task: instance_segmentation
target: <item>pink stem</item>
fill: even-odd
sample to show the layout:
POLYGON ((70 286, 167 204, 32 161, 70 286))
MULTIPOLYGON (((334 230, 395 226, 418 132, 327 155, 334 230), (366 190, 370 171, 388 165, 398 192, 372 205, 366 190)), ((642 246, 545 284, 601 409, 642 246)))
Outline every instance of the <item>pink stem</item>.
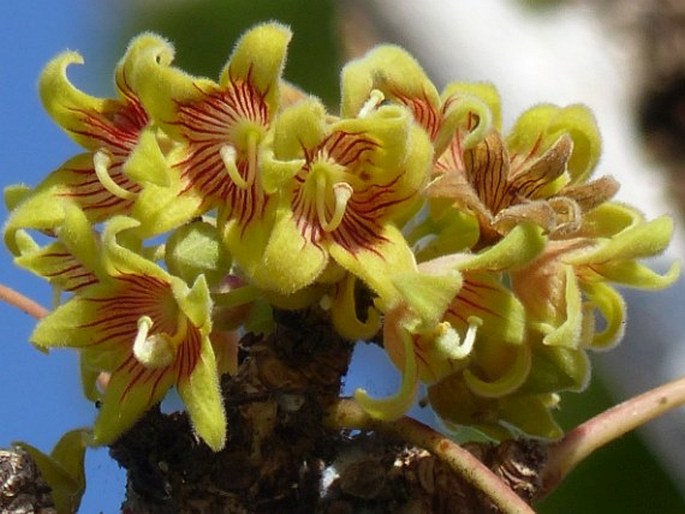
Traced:
POLYGON ((4 285, 0 284, 0 300, 5 302, 18 308, 36 319, 43 319, 50 311, 31 299, 16 291, 4 285))
POLYGON ((561 440, 549 446, 548 460, 542 474, 542 482, 541 497, 553 490, 575 467, 579 463, 597 449, 663 414, 668 411, 685 404, 685 376, 632 398, 605 411, 585 422, 566 434, 561 440))
POLYGON ((327 423, 330 427, 374 430, 398 437, 414 445, 424 448, 443 461, 461 476, 482 492, 505 514, 534 514, 532 508, 486 466, 468 451, 428 426, 412 418, 406 416, 393 421, 386 422, 370 418, 354 400, 342 399, 328 411, 327 423))

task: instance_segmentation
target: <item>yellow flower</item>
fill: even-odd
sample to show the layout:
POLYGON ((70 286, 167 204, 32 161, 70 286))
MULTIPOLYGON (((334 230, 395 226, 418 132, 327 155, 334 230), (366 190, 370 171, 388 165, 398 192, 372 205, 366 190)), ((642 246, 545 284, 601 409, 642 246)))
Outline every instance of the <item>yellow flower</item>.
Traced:
POLYGON ((625 323, 625 304, 621 296, 608 282, 645 289, 659 289, 672 284, 679 277, 680 265, 676 262, 666 274, 661 276, 639 263, 638 259, 654 256, 662 252, 669 243, 673 228, 672 220, 666 216, 647 222, 635 209, 617 204, 606 203, 587 214, 575 238, 550 242, 538 258, 512 273, 512 287, 525 306, 533 327, 544 335, 543 344, 573 348, 589 347, 603 349, 615 344, 622 337, 625 323), (606 323, 602 331, 595 330, 594 310, 599 310, 606 323))
MULTIPOLYGON (((272 165, 265 164, 265 174, 281 178, 280 196, 273 229, 265 246, 241 250, 252 254, 240 264, 258 286, 285 294, 297 291, 319 279, 327 268, 338 265, 364 281, 374 293, 386 299, 395 293, 389 278, 393 271, 415 269, 413 256, 403 236, 394 224, 415 203, 420 189, 425 182, 432 157, 432 148, 424 133, 412 121, 406 110, 395 106, 372 108, 364 116, 329 121, 323 107, 317 100, 308 99, 284 110, 277 120, 274 135, 272 165)), ((229 237, 229 249, 240 244, 229 237)))
MULTIPOLYGON (((192 287, 117 242, 117 234, 136 227, 138 223, 130 218, 114 217, 106 226, 102 240, 102 253, 96 258, 99 264, 92 271, 98 277, 98 282, 78 289, 73 297, 50 314, 39 323, 31 337, 33 343, 43 349, 66 346, 81 350, 84 369, 106 370, 112 375, 102 397, 102 405, 94 427, 94 444, 108 444, 114 441, 151 407, 162 399, 170 387, 175 386, 184 402, 198 434, 215 452, 222 448, 225 440, 226 422, 219 387, 214 354, 210 340, 212 304, 204 277, 200 276, 192 287)), ((79 210, 72 207, 66 215, 64 231, 68 246, 78 253, 87 252, 96 247, 93 234, 79 210)), ((90 261, 95 256, 77 255, 79 261, 90 261)), ((85 383, 89 395, 94 394, 92 384, 85 383)))
POLYGON ((403 49, 392 45, 380 45, 360 59, 348 63, 342 70, 344 89, 341 102, 342 116, 348 116, 361 111, 369 98, 374 96, 383 101, 402 105, 409 109, 417 123, 427 132, 435 148, 434 159, 438 160, 449 144, 457 142, 463 147, 468 148, 477 143, 492 127, 500 124, 499 98, 494 88, 487 84, 453 82, 440 94, 415 59, 403 49))
POLYGON ((396 288, 400 291, 402 300, 385 313, 383 324, 383 340, 386 351, 402 373, 402 385, 396 395, 382 399, 371 399, 363 389, 355 393, 356 400, 374 417, 392 419, 401 415, 411 406, 419 381, 431 385, 458 374, 477 395, 494 398, 510 395, 525 382, 531 367, 531 352, 526 340, 524 307, 500 279, 501 274, 524 264, 543 249, 544 241, 539 229, 531 225, 520 225, 494 246, 477 254, 453 254, 420 264, 417 273, 398 274, 393 277, 396 288))
MULTIPOLYGON (((179 69, 170 66, 174 49, 158 36, 136 63, 131 79, 155 122, 175 144, 168 156, 169 164, 175 171, 171 188, 148 188, 134 215, 143 222, 145 233, 161 233, 213 208, 218 208, 218 217, 223 222, 230 221, 244 238, 259 237, 266 228, 260 225, 265 219, 269 198, 265 191, 260 169, 266 139, 282 98, 280 77, 291 32, 284 25, 269 23, 252 28, 238 42, 232 55, 220 75, 219 82, 191 76, 179 69)), ((293 87, 285 86, 285 92, 297 96, 293 87)))
POLYGON ((5 229, 5 241, 15 255, 19 252, 14 237, 18 228, 31 228, 50 231, 62 222, 64 212, 63 203, 69 201, 78 204, 93 222, 98 222, 117 214, 128 214, 145 183, 166 184, 168 171, 159 146, 155 143, 156 151, 150 151, 150 141, 156 141, 156 135, 149 125, 149 116, 142 104, 137 91, 131 84, 130 77, 140 49, 149 43, 147 36, 141 36, 133 41, 115 71, 115 83, 119 98, 107 99, 92 97, 74 87, 67 78, 66 71, 70 64, 84 62, 78 53, 67 51, 57 56, 45 67, 39 82, 40 95, 47 111, 72 139, 85 148, 87 152, 71 158, 51 174, 32 191, 24 192, 22 201, 13 209, 5 229))

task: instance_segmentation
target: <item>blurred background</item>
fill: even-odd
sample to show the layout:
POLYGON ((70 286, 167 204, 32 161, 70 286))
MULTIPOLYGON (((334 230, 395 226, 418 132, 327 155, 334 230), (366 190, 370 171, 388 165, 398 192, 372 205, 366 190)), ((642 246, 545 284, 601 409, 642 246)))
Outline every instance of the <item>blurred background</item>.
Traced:
MULTIPOLYGON (((427 0, 148 0, 108 2, 104 0, 62 0, 58 9, 48 0, 5 3, 0 21, 0 113, 2 117, 1 185, 22 182, 32 185, 79 150, 42 110, 35 85, 41 69, 50 58, 67 48, 81 52, 86 66, 69 68, 70 78, 81 88, 97 96, 112 96, 112 71, 132 35, 149 29, 175 42, 178 65, 190 72, 216 78, 238 36, 254 23, 275 18, 292 26, 294 35, 284 76, 324 100, 334 109, 338 99, 338 74, 342 63, 382 41, 400 44, 417 56, 440 89, 452 80, 492 81, 501 93, 506 128, 525 109, 538 102, 585 103, 595 111, 603 135, 604 151, 597 174, 613 174, 624 184, 619 197, 641 207, 649 217, 668 212, 682 219, 685 191, 685 7, 676 0, 459 0, 449 1, 427 0)), ((600 450, 580 466, 559 490, 538 507, 541 513, 685 513, 685 414, 682 409, 600 450)), ((3 372, 0 376, 0 448, 20 439, 48 451, 66 430, 91 424, 96 410, 82 397, 75 354, 59 350, 45 356, 26 343, 34 323, 31 317, 0 304, 0 323, 4 326, 0 354, 3 372)), ((630 315, 626 339, 615 351, 593 355, 596 371, 587 392, 564 395, 558 418, 567 429, 625 398, 683 374, 685 358, 685 284, 682 279, 674 288, 654 294, 627 292, 630 315)), ((102 449, 87 452, 87 488, 80 512, 117 512, 124 493, 124 474, 102 449)), ((380 349, 361 345, 346 383, 349 391, 361 386, 380 394, 393 392, 398 378, 380 349), (371 381, 382 368, 386 377, 371 381)), ((52 293, 42 282, 13 267, 6 251, 0 251, 0 281, 49 306, 52 293)), ((684 237, 679 233, 668 256, 653 263, 658 268, 685 254, 684 237)), ((434 422, 430 412, 416 412, 425 421, 434 422)))

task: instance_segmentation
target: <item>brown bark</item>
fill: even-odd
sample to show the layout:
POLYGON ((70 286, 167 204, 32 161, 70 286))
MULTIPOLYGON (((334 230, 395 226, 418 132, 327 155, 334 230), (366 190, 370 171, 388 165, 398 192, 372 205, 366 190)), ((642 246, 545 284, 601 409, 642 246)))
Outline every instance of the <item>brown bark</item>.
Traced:
POLYGON ((18 514, 56 514, 53 501, 50 492, 50 488, 44 480, 30 455, 19 447, 7 450, 0 450, 0 512, 18 514))
MULTIPOLYGON (((224 451, 213 453, 195 438, 184 414, 165 415, 156 410, 150 412, 111 448, 111 454, 128 472, 127 496, 122 507, 124 512, 157 514, 176 513, 267 513, 274 512, 331 513, 377 512, 476 513, 494 511, 487 500, 446 465, 425 451, 375 433, 365 433, 326 429, 321 421, 326 409, 337 400, 352 352, 352 345, 338 337, 328 324, 313 313, 278 313, 277 329, 268 338, 244 337, 242 343, 243 356, 237 376, 224 378, 223 389, 229 420, 229 441, 224 451)), ((474 446, 474 451, 525 498, 532 499, 536 486, 537 471, 544 461, 538 447, 529 444, 519 456, 533 457, 532 465, 511 462, 512 450, 522 448, 517 443, 498 448, 474 446)))
MULTIPOLYGON (((472 514, 497 511, 483 495, 447 465, 427 451, 380 433, 328 429, 322 422, 326 411, 338 398, 352 352, 352 344, 341 339, 322 318, 311 312, 278 312, 276 330, 266 339, 247 334, 241 342, 242 356, 239 372, 233 377, 224 377, 222 386, 229 420, 229 440, 225 449, 215 454, 195 436, 185 413, 164 414, 155 407, 109 449, 112 456, 128 473, 122 512, 134 514, 207 513, 309 513, 343 514, 360 512, 377 513, 463 513, 472 514)), ((0 452, 0 512, 56 514, 49 489, 29 455, 21 449, 0 452)), ((530 503, 539 489, 539 472, 545 463, 546 449, 537 443, 523 440, 506 442, 498 446, 473 444, 467 448, 515 490, 525 500, 530 503)))

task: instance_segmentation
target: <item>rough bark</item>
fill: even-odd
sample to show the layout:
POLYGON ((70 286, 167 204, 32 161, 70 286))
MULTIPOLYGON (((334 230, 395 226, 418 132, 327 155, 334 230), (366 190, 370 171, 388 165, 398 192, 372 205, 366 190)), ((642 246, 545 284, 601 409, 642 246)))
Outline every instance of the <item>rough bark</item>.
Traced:
POLYGON ((7 450, 0 450, 0 512, 18 514, 56 514, 53 501, 50 492, 50 488, 44 480, 30 455, 19 447, 7 450))
MULTIPOLYGON (((243 356, 239 371, 235 377, 226 377, 222 385, 229 419, 229 441, 224 451, 213 453, 193 436, 187 417, 181 413, 166 415, 156 410, 150 412, 111 448, 111 454, 128 472, 127 496, 122 507, 124 512, 157 514, 176 513, 260 513, 281 512, 324 513, 387 512, 410 513, 471 513, 494 512, 487 499, 444 464, 426 451, 376 433, 365 433, 326 429, 321 421, 326 408, 336 401, 351 357, 352 345, 338 337, 329 326, 313 313, 279 313, 277 329, 269 338, 244 337, 242 343, 243 356)), ((496 447, 473 445, 472 450, 529 501, 534 495, 538 470, 544 461, 540 448, 531 443, 512 444, 496 447)))
MULTIPOLYGON (((165 414, 155 407, 109 449, 112 456, 127 472, 127 485, 121 509, 126 514, 215 513, 305 513, 350 514, 358 512, 377 513, 475 513, 496 512, 489 500, 440 460, 426 451, 380 433, 327 429, 323 423, 324 412, 337 400, 352 352, 352 344, 339 338, 321 316, 311 312, 278 312, 276 330, 266 339, 247 334, 241 341, 241 365, 235 377, 224 377, 222 385, 229 421, 230 435, 226 448, 215 454, 195 436, 185 413, 165 414)), ((56 514, 49 489, 29 455, 21 449, 0 452, 0 512, 56 514)), ((498 446, 473 444, 467 448, 530 503, 539 489, 539 472, 545 464, 545 447, 532 441, 508 441, 498 446)))

